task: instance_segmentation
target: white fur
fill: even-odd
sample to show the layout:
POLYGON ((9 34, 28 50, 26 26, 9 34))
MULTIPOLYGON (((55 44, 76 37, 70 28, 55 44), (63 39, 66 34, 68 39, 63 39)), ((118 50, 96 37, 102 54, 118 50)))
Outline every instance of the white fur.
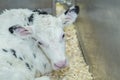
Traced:
POLYGON ((31 26, 32 33, 34 34, 26 36, 23 38, 11 34, 8 30, 8 28, 14 25, 20 25, 26 28, 28 27, 28 22, 27 18, 33 13, 31 10, 25 9, 13 9, 11 10, 7 10, 3 12, 0 16, 0 80, 48 80, 50 79, 46 76, 41 77, 39 78, 35 78, 36 71, 42 74, 49 73, 52 69, 56 70, 56 67, 55 69, 54 64, 60 62, 58 61, 64 60, 66 59, 65 52, 65 42, 63 38, 62 40, 62 35, 64 34, 63 27, 64 26, 62 21, 60 18, 54 17, 50 15, 39 15, 36 13, 35 12, 33 24, 29 25, 31 26), (42 50, 39 49, 37 45, 31 38, 32 37, 34 37, 38 41, 42 43, 43 44, 38 46, 40 46, 42 50), (14 49, 16 52, 17 58, 15 57, 11 51, 11 49, 14 49), (31 69, 31 71, 26 65, 26 63, 28 63, 31 69), (5 50, 6 48, 7 52, 3 51, 4 48, 5 50), (23 60, 18 59, 21 57, 23 60), (34 53, 36 55, 36 59, 34 55, 34 53), (46 67, 46 68, 44 67, 45 65, 46 67), (10 65, 11 64, 13 65, 10 65))

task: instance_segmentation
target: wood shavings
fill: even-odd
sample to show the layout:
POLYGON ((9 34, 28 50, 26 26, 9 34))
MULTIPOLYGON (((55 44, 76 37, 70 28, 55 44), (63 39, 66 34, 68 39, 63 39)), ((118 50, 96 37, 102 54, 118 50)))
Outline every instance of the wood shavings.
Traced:
POLYGON ((76 31, 74 28, 74 25, 70 25, 72 26, 66 28, 65 30, 66 38, 66 53, 68 57, 69 61, 69 67, 66 68, 59 71, 54 71, 51 75, 52 80, 90 80, 94 79, 92 77, 92 75, 89 71, 89 66, 87 65, 86 64, 82 55, 81 51, 78 46, 78 42, 77 38, 76 31))
MULTIPOLYGON (((79 44, 78 41, 75 28, 74 28, 75 26, 74 25, 70 25, 70 26, 65 28, 65 33, 66 37, 65 35, 66 43, 66 53, 69 60, 69 67, 63 69, 59 71, 55 71, 51 74, 50 78, 51 76, 52 80, 93 80, 92 74, 89 72, 89 67, 85 62, 82 54, 78 44, 79 44)), ((56 5, 56 9, 57 15, 62 14, 60 13, 64 12, 64 8, 63 5, 62 5, 58 3, 56 5)))

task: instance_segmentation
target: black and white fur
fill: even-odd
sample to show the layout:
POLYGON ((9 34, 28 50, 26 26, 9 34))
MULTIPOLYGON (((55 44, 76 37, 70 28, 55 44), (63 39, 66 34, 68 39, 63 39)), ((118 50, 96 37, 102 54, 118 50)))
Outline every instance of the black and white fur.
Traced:
POLYGON ((39 78, 35 78, 36 73, 38 73, 45 74, 50 72, 53 70, 57 70, 67 66, 67 60, 65 54, 64 32, 63 30, 64 26, 74 22, 77 17, 79 10, 78 6, 74 6, 58 17, 54 17, 48 14, 43 14, 36 10, 34 11, 26 9, 13 9, 4 11, 0 16, 0 80, 49 80, 49 77, 45 76, 39 78), (41 49, 37 48, 40 47, 41 49))

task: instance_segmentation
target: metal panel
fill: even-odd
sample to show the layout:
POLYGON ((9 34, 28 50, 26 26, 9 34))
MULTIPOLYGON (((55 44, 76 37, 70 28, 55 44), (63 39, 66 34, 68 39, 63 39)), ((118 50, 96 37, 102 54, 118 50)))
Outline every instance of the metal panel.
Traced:
POLYGON ((82 47, 83 53, 85 57, 88 64, 90 64, 91 69, 89 70, 94 73, 95 80, 120 80, 120 43, 120 8, 119 3, 120 5, 120 0, 91 0, 92 2, 86 4, 80 4, 82 7, 81 11, 80 16, 77 22, 78 37, 81 45, 82 45, 82 47), (83 6, 84 6, 86 7, 83 8, 83 6))
POLYGON ((15 8, 24 8, 35 9, 39 8, 43 9, 43 8, 50 13, 54 13, 55 15, 55 0, 0 0, 0 10, 8 9, 15 8))

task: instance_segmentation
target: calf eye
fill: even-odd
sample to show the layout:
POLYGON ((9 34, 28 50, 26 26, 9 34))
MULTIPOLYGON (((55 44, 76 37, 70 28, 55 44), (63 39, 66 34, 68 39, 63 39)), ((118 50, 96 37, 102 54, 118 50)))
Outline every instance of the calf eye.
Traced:
POLYGON ((38 42, 39 45, 44 45, 40 42, 38 42))
POLYGON ((65 36, 65 35, 64 33, 62 36, 62 40, 65 36))

